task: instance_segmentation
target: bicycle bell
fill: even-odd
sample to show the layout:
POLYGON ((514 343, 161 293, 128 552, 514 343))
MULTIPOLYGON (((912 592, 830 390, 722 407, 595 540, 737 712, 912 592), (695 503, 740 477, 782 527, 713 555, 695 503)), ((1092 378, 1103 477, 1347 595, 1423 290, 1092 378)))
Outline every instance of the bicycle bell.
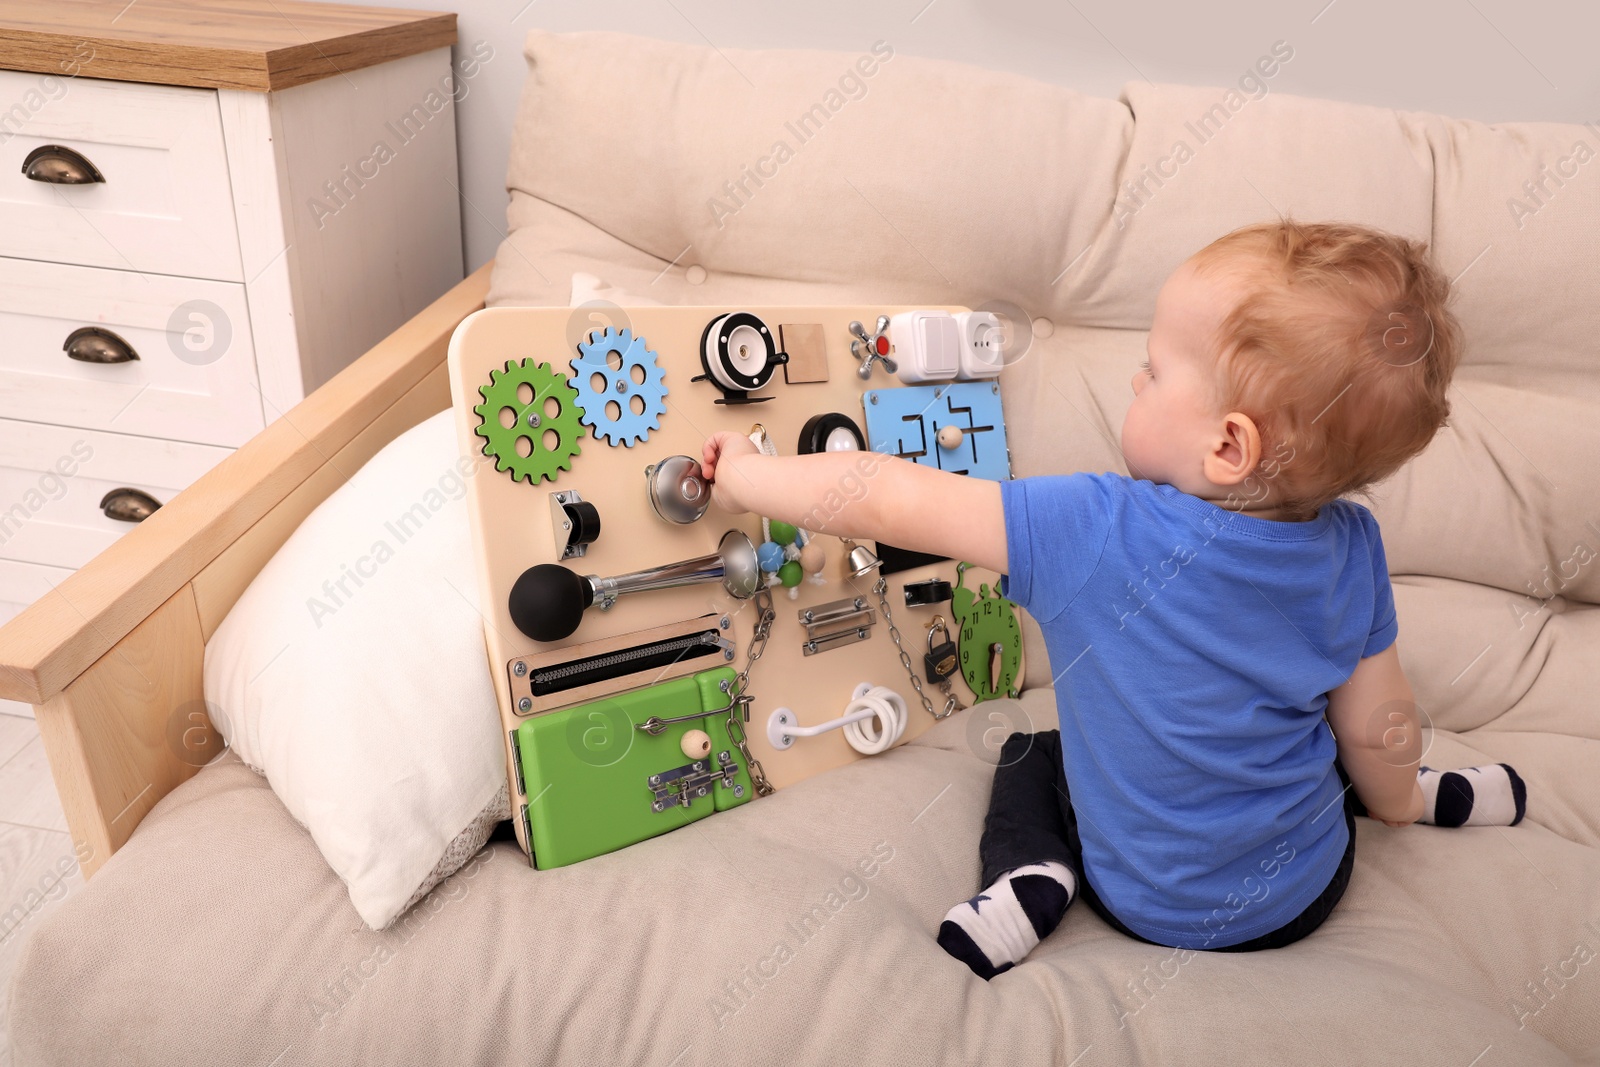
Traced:
POLYGON ((686 455, 676 455, 647 467, 646 472, 649 501, 655 513, 663 519, 674 524, 691 524, 702 517, 710 504, 712 495, 710 483, 702 476, 700 462, 686 455))

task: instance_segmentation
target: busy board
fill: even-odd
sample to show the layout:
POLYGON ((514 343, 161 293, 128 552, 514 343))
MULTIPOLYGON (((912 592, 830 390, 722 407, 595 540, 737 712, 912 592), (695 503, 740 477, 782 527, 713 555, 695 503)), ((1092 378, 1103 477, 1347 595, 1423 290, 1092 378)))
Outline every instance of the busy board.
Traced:
POLYGON ((1004 326, 994 315, 958 307, 593 307, 489 308, 466 318, 451 338, 448 361, 459 448, 473 463, 468 495, 486 652, 500 709, 516 837, 537 868, 563 866, 664 833, 853 760, 872 758, 922 733, 947 711, 1016 692, 1021 675, 1021 630, 991 571, 718 509, 699 464, 705 440, 716 431, 736 431, 771 455, 868 449, 971 477, 1011 477, 999 381, 1004 326))

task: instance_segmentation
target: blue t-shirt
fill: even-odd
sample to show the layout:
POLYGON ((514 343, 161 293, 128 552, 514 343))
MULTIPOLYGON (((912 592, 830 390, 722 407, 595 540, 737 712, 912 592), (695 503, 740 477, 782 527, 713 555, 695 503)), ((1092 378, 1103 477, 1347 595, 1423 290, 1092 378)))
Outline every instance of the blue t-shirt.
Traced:
POLYGON ((1010 568, 1001 591, 1030 612, 1042 626, 1055 679, 1066 778, 1081 837, 1085 876, 1108 908, 1130 929, 1149 940, 1179 948, 1221 948, 1270 932, 1296 917, 1326 888, 1348 842, 1334 740, 1324 718, 1328 692, 1348 680, 1359 660, 1385 650, 1396 638, 1397 622, 1380 532, 1368 508, 1339 498, 1305 522, 1274 521, 1240 514, 1166 485, 1115 474, 1075 473, 1001 482, 1010 568))

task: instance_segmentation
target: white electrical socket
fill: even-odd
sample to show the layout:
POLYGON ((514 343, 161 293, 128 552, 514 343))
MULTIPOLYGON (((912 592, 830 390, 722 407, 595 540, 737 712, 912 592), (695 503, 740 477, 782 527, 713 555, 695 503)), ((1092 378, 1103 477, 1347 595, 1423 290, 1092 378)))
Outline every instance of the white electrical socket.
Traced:
POLYGON ((897 374, 901 381, 911 383, 954 379, 959 372, 962 360, 963 340, 955 318, 948 311, 916 310, 893 315, 890 320, 889 336, 897 366, 897 374))
POLYGON ((998 317, 990 312, 971 311, 958 313, 954 316, 962 341, 959 358, 959 377, 966 379, 986 379, 998 376, 1003 368, 1003 353, 1005 341, 1005 330, 998 317))

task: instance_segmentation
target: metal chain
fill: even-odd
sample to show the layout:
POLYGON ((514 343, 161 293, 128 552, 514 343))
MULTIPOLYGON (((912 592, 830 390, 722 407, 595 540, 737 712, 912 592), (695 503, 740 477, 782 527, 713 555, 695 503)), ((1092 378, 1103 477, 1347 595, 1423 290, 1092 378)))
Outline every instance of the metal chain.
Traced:
POLYGON ((900 660, 906 671, 918 698, 927 712, 936 720, 942 720, 963 707, 957 698, 949 679, 943 681, 940 686, 946 697, 943 711, 935 711, 932 702, 926 694, 909 655, 904 648, 901 635, 893 620, 887 595, 888 582, 886 577, 880 575, 873 588, 878 597, 881 609, 891 637, 897 649, 900 660))
POLYGON ((768 796, 775 790, 759 761, 750 751, 743 725, 748 720, 750 699, 745 692, 751 670, 764 652, 776 614, 769 589, 763 585, 753 597, 759 612, 750 644, 747 648, 747 659, 743 670, 737 673, 728 690, 730 700, 727 726, 729 735, 746 761, 753 786, 758 796, 768 796))

